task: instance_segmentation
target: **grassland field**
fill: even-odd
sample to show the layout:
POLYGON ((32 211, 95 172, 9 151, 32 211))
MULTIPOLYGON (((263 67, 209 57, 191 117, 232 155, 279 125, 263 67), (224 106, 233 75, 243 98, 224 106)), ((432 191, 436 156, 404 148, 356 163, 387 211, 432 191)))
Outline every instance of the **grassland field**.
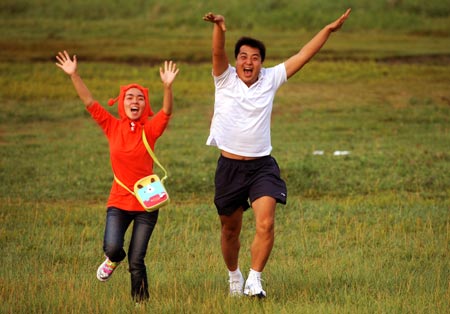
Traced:
MULTIPOLYGON (((5 0, 0 3, 0 294, 0 313, 401 313, 447 313, 450 305, 450 28, 449 5, 442 1, 389 0, 383 1, 226 1, 92 1, 5 0), (324 25, 343 13, 347 7, 352 7, 352 14, 342 30, 334 34, 315 58, 277 92, 273 114, 272 131, 273 152, 289 190, 288 205, 277 207, 275 247, 263 276, 268 298, 263 301, 228 298, 227 275, 219 247, 219 223, 212 200, 217 149, 205 146, 214 99, 210 60, 211 26, 200 19, 209 10, 226 15, 229 54, 235 40, 244 34, 261 38, 268 46, 267 66, 275 65, 293 54, 324 25), (151 300, 146 306, 136 309, 129 295, 129 278, 126 261, 106 284, 98 282, 94 274, 101 259, 106 200, 112 180, 106 139, 84 109, 69 80, 55 65, 55 54, 63 48, 78 55, 79 71, 96 98, 104 104, 118 93, 119 86, 133 81, 149 87, 153 109, 161 107, 162 91, 158 70, 164 59, 175 59, 181 71, 174 85, 175 108, 171 124, 157 144, 156 153, 171 175, 167 184, 172 204, 162 210, 147 255, 151 300), (335 151, 350 151, 350 155, 334 156, 335 151)), ((240 265, 246 272, 250 266, 249 246, 254 232, 252 211, 245 214, 240 265)))

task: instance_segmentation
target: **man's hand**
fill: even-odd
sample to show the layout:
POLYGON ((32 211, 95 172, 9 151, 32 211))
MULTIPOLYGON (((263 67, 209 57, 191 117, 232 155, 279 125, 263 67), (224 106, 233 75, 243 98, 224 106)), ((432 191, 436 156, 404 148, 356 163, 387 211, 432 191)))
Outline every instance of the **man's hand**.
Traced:
POLYGON ((340 29, 344 23, 345 21, 348 17, 350 15, 351 9, 349 8, 342 16, 332 23, 328 25, 328 26, 332 33, 340 29))
POLYGON ((203 20, 206 21, 217 24, 222 30, 224 32, 226 31, 225 20, 225 19, 223 16, 214 14, 210 12, 205 15, 204 14, 203 20))

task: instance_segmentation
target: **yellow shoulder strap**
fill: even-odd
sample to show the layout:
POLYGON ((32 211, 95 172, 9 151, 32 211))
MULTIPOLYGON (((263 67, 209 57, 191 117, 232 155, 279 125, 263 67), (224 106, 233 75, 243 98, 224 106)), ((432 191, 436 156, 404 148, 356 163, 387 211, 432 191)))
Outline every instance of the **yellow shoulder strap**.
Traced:
MULTIPOLYGON (((163 170, 164 173, 164 177, 161 179, 161 183, 162 182, 169 177, 166 170, 160 163, 156 157, 149 144, 148 143, 147 139, 146 138, 145 131, 143 128, 142 135, 143 141, 146 148, 152 158, 157 165, 163 170)), ((132 194, 136 194, 132 191, 116 177, 115 173, 114 175, 114 178, 117 183, 122 187, 132 194)))
POLYGON ((166 170, 160 163, 156 157, 149 144, 148 143, 147 139, 146 138, 145 131, 143 128, 142 135, 143 141, 146 148, 149 153, 156 164, 161 168, 164 173, 164 177, 161 180, 162 183, 168 176, 168 174, 166 170))

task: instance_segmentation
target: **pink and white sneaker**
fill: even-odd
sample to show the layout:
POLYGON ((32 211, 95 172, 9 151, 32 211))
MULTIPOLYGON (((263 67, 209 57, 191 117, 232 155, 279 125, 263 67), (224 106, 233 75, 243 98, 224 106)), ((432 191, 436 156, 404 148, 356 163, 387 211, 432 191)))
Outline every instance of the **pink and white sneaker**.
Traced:
POLYGON ((97 271, 97 279, 103 282, 108 280, 113 273, 116 268, 120 263, 120 262, 111 262, 107 256, 106 259, 99 267, 97 271))

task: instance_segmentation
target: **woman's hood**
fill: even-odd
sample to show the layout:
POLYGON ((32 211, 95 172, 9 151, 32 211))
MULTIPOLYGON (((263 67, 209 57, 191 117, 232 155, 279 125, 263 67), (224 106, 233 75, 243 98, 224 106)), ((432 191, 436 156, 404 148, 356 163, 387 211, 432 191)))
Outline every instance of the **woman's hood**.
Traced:
POLYGON ((119 96, 114 99, 110 99, 107 104, 111 106, 116 102, 118 102, 118 109, 119 115, 121 119, 128 119, 125 112, 124 105, 124 100, 126 91, 131 88, 136 88, 140 90, 144 94, 145 102, 145 107, 143 112, 141 116, 137 122, 145 123, 145 122, 149 117, 154 115, 151 109, 149 98, 149 93, 148 89, 136 83, 132 83, 132 84, 121 86, 119 96))

